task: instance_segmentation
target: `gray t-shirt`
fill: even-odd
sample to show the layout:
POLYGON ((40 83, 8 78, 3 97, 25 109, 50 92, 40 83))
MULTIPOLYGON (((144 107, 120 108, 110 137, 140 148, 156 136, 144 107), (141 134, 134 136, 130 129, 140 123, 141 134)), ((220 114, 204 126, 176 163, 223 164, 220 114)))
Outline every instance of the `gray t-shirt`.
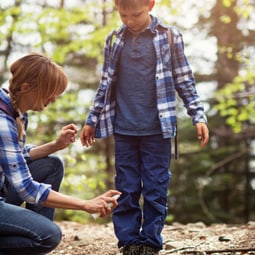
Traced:
POLYGON ((127 31, 125 35, 125 44, 122 50, 119 63, 118 78, 116 89, 116 99, 117 103, 116 110, 116 115, 114 132, 118 134, 139 136, 144 135, 148 135, 161 134, 160 121, 159 123, 156 96, 156 84, 155 80, 156 62, 156 56, 153 44, 153 35, 150 29, 141 32, 135 39, 130 31, 127 31))

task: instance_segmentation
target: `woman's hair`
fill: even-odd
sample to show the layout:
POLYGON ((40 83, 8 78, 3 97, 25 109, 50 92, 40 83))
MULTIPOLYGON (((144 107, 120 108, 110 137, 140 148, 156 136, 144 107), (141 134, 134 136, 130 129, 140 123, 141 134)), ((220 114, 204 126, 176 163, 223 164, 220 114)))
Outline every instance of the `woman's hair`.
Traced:
MULTIPOLYGON (((37 98, 36 96, 35 101, 39 101, 44 98, 49 98, 57 96, 63 93, 67 86, 68 82, 67 77, 62 68, 48 58, 40 54, 36 53, 32 53, 16 60, 11 66, 10 69, 12 76, 9 82, 9 90, 10 96, 13 106, 16 111, 18 110, 17 97, 21 89, 22 84, 26 83, 30 85, 31 87, 36 89, 37 93, 37 98)), ((19 137, 21 137, 23 132, 23 125, 21 125, 20 119, 16 118, 17 123, 19 128, 19 137)))
POLYGON ((150 2, 150 0, 115 0, 115 5, 118 6, 122 7, 124 9, 128 9, 137 7, 143 5, 148 5, 150 2))

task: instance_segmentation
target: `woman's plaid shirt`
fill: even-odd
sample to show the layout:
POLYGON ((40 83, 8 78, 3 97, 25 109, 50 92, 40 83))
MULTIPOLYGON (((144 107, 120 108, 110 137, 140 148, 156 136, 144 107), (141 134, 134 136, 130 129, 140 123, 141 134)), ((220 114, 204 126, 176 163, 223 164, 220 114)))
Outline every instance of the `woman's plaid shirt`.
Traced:
MULTIPOLYGON (((36 182, 32 179, 27 163, 30 160, 29 155, 29 151, 33 146, 29 145, 25 145, 26 134, 24 132, 23 138, 19 142, 18 137, 18 130, 17 125, 15 119, 4 112, 0 110, 0 127, 1 125, 0 134, 0 189, 3 188, 5 177, 8 183, 14 187, 19 195, 23 200, 33 204, 34 203, 40 203, 44 202, 47 197, 50 190, 50 185, 36 182)), ((0 100, 4 101, 9 107, 13 107, 8 96, 3 89, 0 89, 0 100)), ((27 125, 27 115, 26 113, 23 115, 20 114, 20 118, 21 118, 25 128, 27 125)))

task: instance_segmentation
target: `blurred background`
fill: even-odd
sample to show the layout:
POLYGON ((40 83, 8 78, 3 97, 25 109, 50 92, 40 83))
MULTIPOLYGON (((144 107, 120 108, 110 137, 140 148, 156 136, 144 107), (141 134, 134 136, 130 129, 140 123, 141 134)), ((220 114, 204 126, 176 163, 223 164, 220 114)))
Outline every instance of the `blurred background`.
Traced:
MULTIPOLYGON (((172 159, 171 170, 173 174, 169 191, 169 211, 167 223, 175 221, 183 223, 202 221, 207 224, 216 223, 245 223, 255 220, 255 27, 255 0, 196 0, 182 1, 157 0, 152 13, 168 24, 181 29, 185 43, 185 50, 197 82, 197 88, 205 107, 209 122, 210 142, 204 150, 200 148, 194 127, 181 102, 178 103, 179 160, 172 159)), ((103 46, 107 33, 121 24, 112 0, 0 0, 0 85, 8 88, 9 70, 10 64, 19 57, 31 52, 40 52, 50 57, 64 68, 69 78, 68 90, 42 113, 31 113, 28 132, 28 143, 39 144, 50 141, 55 138, 62 126, 73 122, 81 130, 98 86, 103 57, 103 46)), ((97 140, 94 146, 88 149, 81 146, 78 134, 76 143, 58 154, 63 158, 66 167, 64 180, 61 187, 61 192, 88 199, 114 187, 114 153, 112 138, 97 140)), ((74 220, 84 223, 94 220, 91 216, 82 212, 66 211, 57 209, 56 220, 74 220)), ((103 223, 111 220, 110 216, 96 222, 103 223)))

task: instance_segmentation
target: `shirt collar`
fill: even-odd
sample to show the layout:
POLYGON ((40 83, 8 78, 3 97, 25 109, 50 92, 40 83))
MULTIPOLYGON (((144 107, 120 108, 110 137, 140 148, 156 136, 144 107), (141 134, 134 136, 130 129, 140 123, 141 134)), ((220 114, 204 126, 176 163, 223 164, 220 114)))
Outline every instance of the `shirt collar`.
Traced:
POLYGON ((20 119, 24 119, 24 114, 21 114, 23 113, 19 110, 21 109, 18 109, 18 116, 20 119))
MULTIPOLYGON (((163 27, 163 28, 167 29, 167 26, 161 22, 158 18, 152 15, 150 15, 152 20, 152 21, 148 28, 150 29, 152 33, 156 33, 156 29, 157 31, 159 27, 163 27)), ((127 26, 123 24, 122 24, 119 29, 115 31, 115 34, 120 34, 124 32, 127 28, 127 26)))
POLYGON ((19 113, 16 111, 15 110, 12 104, 11 100, 9 96, 9 92, 8 90, 4 88, 0 88, 0 97, 3 102, 4 100, 4 102, 8 107, 11 111, 12 112, 13 112, 12 116, 17 117, 19 116, 19 113))
POLYGON ((159 27, 167 28, 167 26, 162 23, 158 18, 152 15, 151 16, 152 21, 149 27, 149 29, 150 29, 152 33, 156 33, 156 29, 157 31, 159 27))

